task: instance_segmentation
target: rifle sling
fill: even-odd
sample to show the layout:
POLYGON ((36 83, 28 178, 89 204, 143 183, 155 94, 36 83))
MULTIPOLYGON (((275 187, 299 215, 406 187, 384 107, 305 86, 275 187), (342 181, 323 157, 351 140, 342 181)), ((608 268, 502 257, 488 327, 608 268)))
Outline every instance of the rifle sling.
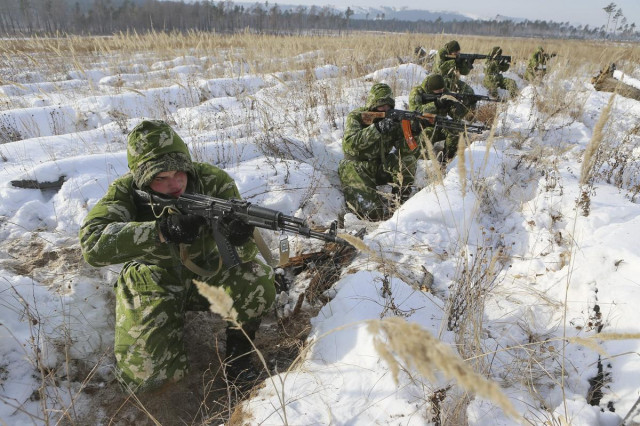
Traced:
POLYGON ((269 266, 275 267, 277 266, 281 266, 281 263, 276 265, 270 250, 267 245, 262 236, 258 228, 255 227, 253 237, 255 242, 260 252, 265 260, 269 266))
POLYGON ((210 277, 216 274, 221 270, 222 266, 222 259, 223 258, 219 257, 219 265, 217 270, 213 271, 205 269, 195 264, 189 257, 188 248, 188 244, 179 243, 180 251, 180 256, 182 264, 188 269, 198 275, 204 277, 210 277))
MULTIPOLYGON (((188 245, 184 244, 180 244, 180 256, 182 264, 193 273, 203 277, 210 277, 218 273, 222 267, 222 260, 219 256, 219 265, 216 271, 207 270, 197 265, 189 258, 188 251, 188 245)), ((253 236, 254 240, 258 249, 268 265, 274 267, 280 267, 289 262, 288 252, 285 254, 281 253, 280 262, 276 265, 272 255, 266 243, 257 228, 255 228, 253 236)))

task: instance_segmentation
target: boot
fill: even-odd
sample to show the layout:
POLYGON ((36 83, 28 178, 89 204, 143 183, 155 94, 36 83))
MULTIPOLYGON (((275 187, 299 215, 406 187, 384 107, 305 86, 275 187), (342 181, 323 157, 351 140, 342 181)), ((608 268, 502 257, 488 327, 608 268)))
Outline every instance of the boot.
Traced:
POLYGON ((225 358, 227 379, 235 384, 239 387, 244 387, 248 385, 253 385, 258 378, 259 374, 252 362, 253 347, 251 343, 255 338, 256 332, 260 323, 244 323, 243 328, 251 340, 247 339, 242 330, 235 328, 227 327, 226 332, 226 347, 225 358))

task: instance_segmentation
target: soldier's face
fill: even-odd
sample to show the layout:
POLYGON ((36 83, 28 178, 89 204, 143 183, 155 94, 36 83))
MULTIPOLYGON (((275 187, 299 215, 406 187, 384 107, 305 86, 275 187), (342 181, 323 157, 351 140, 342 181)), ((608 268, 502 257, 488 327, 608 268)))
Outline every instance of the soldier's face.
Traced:
POLYGON ((382 105, 375 108, 377 112, 385 112, 391 109, 391 107, 392 106, 384 104, 386 105, 382 105))
POLYGON ((177 198, 184 193, 186 189, 188 176, 185 171, 168 171, 166 172, 161 172, 156 175, 150 185, 151 189, 156 192, 177 198))

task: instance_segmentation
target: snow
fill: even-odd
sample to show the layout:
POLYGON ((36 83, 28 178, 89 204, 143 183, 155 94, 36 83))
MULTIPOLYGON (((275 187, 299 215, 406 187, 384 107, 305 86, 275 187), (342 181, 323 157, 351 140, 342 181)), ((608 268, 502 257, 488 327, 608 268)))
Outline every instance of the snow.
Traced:
MULTIPOLYGON (((439 374, 433 381, 408 368, 401 370, 396 383, 386 360, 380 357, 367 323, 396 315, 418 325, 455 349, 499 385, 517 411, 532 424, 618 425, 640 396, 640 312, 634 304, 640 300, 639 207, 640 136, 637 131, 640 102, 616 96, 610 119, 603 130, 606 159, 598 161, 592 185, 579 185, 583 156, 611 94, 596 92, 577 78, 540 87, 528 85, 516 77, 521 89, 520 97, 501 106, 493 140, 486 131, 449 165, 440 184, 427 173, 428 162, 420 161, 417 193, 384 222, 368 226, 365 247, 331 290, 332 298, 312 321, 312 332, 300 364, 271 378, 244 406, 256 424, 429 425, 430 397, 443 388, 450 408, 465 393, 439 374), (559 87, 580 104, 552 114, 538 106, 559 87), (607 380, 599 406, 588 404, 590 381, 597 375, 599 358, 607 380), (574 337, 591 337, 607 355, 575 342, 574 337), (598 332, 634 334, 617 340, 598 339, 598 332), (433 275, 433 284, 425 289, 426 271, 433 275)), ((98 378, 112 379, 113 368, 101 361, 113 348, 113 286, 119 265, 98 269, 83 264, 48 263, 46 271, 28 267, 28 258, 78 248, 77 233, 88 210, 101 198, 110 182, 126 172, 126 132, 144 118, 167 118, 188 144, 195 159, 219 165, 234 177, 243 196, 251 202, 324 225, 336 219, 343 203, 337 173, 345 115, 362 102, 372 81, 391 83, 401 108, 411 88, 428 74, 415 64, 383 67, 359 79, 345 80, 344 69, 330 63, 313 68, 313 82, 303 69, 261 74, 222 59, 183 56, 149 65, 123 61, 119 68, 99 67, 71 73, 68 82, 47 81, 47 73, 24 73, 21 84, 0 86, 0 92, 9 100, 0 114, 1 159, 0 210, 0 293, 0 421, 7 424, 31 424, 76 401, 76 410, 90 409, 90 396, 78 392, 83 372, 97 365, 98 378), (57 181, 65 179, 59 191, 18 188, 11 180, 57 181), (315 91, 328 93, 333 104, 303 101, 311 83, 315 91), (200 75, 208 67, 226 69, 235 77, 207 79, 200 75), (44 380, 49 399, 47 413, 35 395, 44 380), (166 75, 165 86, 146 86, 166 75), (58 385, 42 377, 52 370, 58 385)), ((464 413, 470 426, 515 424, 494 401, 470 396, 464 413)), ((293 57, 296 62, 325 57, 321 50, 293 57)), ((617 71, 614 76, 638 88, 640 82, 617 71)), ((279 235, 265 232, 265 238, 275 252, 279 235)), ((286 297, 278 303, 289 313, 296 300, 286 297)), ((347 233, 363 225, 347 215, 347 233)), ((305 242, 291 236, 294 251, 305 248, 305 242)), ((471 84, 480 95, 487 92, 476 82, 471 84)), ((638 410, 630 421, 640 422, 638 410)))

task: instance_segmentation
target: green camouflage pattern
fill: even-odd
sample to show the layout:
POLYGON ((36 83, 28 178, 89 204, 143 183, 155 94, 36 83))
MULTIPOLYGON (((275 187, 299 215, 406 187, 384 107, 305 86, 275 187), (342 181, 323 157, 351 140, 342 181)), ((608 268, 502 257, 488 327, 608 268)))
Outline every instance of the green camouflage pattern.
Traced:
POLYGON ((392 108, 396 107, 395 106, 395 100, 393 96, 391 88, 387 84, 381 83, 376 83, 370 90, 367 96, 365 105, 368 110, 371 111, 375 110, 378 106, 388 105, 392 108))
POLYGON ((546 73, 546 67, 547 61, 550 57, 550 55, 544 51, 543 47, 538 47, 531 56, 528 63, 527 68, 525 72, 524 79, 532 82, 541 79, 546 73))
POLYGON ((396 124, 390 132, 381 134, 374 124, 368 125, 363 122, 362 113, 370 110, 383 99, 391 97, 391 90, 375 85, 370 92, 365 107, 355 109, 347 115, 342 145, 345 158, 340 162, 338 170, 347 207, 360 217, 372 220, 381 220, 389 214, 387 204, 376 190, 377 185, 391 184, 403 192, 413 183, 417 166, 418 149, 410 151, 404 138, 400 124, 396 124))
POLYGON ((518 88, 515 80, 503 76, 502 73, 508 71, 510 67, 509 62, 501 62, 493 59, 493 57, 502 55, 502 50, 498 47, 494 47, 489 54, 490 58, 486 59, 484 67, 484 75, 483 84, 488 90, 490 96, 494 97, 498 97, 498 88, 508 90, 512 98, 517 96, 518 88))
MULTIPOLYGON (((149 206, 139 205, 134 198, 135 180, 134 173, 144 170, 157 170, 157 163, 166 165, 186 155, 189 161, 187 168, 189 175, 187 190, 225 199, 241 197, 232 178, 222 170, 206 163, 192 163, 186 146, 180 137, 161 138, 165 143, 159 148, 154 147, 153 139, 146 136, 144 141, 130 137, 128 149, 129 163, 133 171, 115 180, 109 187, 106 194, 89 212, 80 229, 79 237, 84 259, 93 266, 103 266, 124 263, 116 288, 116 324, 115 351, 118 369, 123 383, 134 389, 150 389, 168 380, 177 380, 183 376, 187 368, 182 336, 185 310, 207 310, 208 306, 194 288, 192 279, 198 279, 223 288, 233 299, 241 322, 261 317, 275 299, 274 275, 272 269, 256 259, 258 249, 254 242, 250 241, 236 248, 243 264, 231 270, 221 267, 219 252, 211 232, 205 229, 188 249, 188 257, 201 268, 219 272, 209 278, 198 277, 181 263, 178 245, 160 242, 156 219, 161 212, 153 212, 149 206)), ((147 173, 140 173, 137 180, 146 186, 150 183, 147 173)))
MULTIPOLYGON (((461 81, 460 74, 456 70, 455 61, 448 61, 441 65, 439 73, 443 76, 445 83, 445 89, 451 92, 469 94, 476 94, 472 87, 462 80, 461 81)), ((466 101, 464 105, 471 109, 475 108, 477 102, 471 101, 466 101)))
POLYGON ((458 61, 454 58, 448 57, 451 53, 445 44, 445 47, 438 50, 435 56, 432 71, 433 72, 446 76, 450 73, 454 72, 460 75, 468 75, 471 71, 473 67, 472 64, 467 61, 458 61))
POLYGON ((177 170, 186 172, 193 176, 191 156, 186 145, 177 133, 165 122, 158 120, 144 120, 129 133, 127 155, 129 169, 134 177, 134 181, 139 189, 147 190, 149 185, 156 174, 163 171, 177 170))
MULTIPOLYGON (((438 107, 435 102, 427 98, 428 95, 434 94, 426 89, 427 77, 421 84, 412 88, 409 97, 409 109, 415 111, 443 116, 448 116, 454 119, 461 119, 468 113, 468 108, 461 103, 456 103, 446 107, 438 107)), ((432 144, 440 141, 444 141, 445 148, 444 153, 446 158, 450 159, 454 157, 457 151, 457 147, 459 138, 459 132, 440 128, 426 127, 421 132, 420 138, 426 138, 430 140, 432 144)), ((449 91, 445 89, 442 95, 446 95, 449 91)))
MULTIPOLYGON (((233 300, 241 322, 259 318, 264 315, 275 299, 274 275, 272 268, 255 259, 231 269, 223 268, 215 275, 205 279, 196 275, 176 262, 175 268, 166 268, 136 261, 128 262, 121 273, 116 286, 116 317, 114 349, 120 380, 129 389, 143 391, 155 388, 168 381, 176 381, 182 378, 188 370, 187 356, 185 350, 183 332, 186 311, 208 310, 210 304, 197 291, 192 279, 198 279, 216 286, 222 286, 233 300)), ((210 333, 214 330, 204 330, 210 333)))

